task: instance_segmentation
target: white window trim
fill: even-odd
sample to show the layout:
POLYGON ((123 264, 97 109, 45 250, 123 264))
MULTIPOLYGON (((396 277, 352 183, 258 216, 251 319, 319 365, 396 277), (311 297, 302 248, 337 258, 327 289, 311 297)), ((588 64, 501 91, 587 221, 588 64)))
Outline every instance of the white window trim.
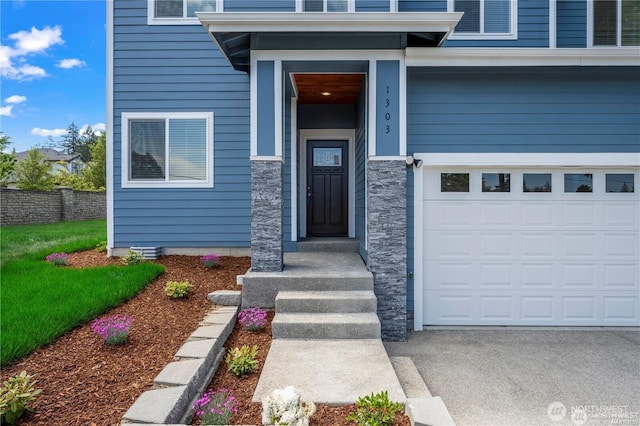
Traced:
MULTIPOLYGON (((510 32, 506 33, 484 33, 484 0, 480 0, 481 4, 480 11, 480 26, 481 32, 477 33, 456 33, 455 30, 449 35, 448 40, 517 40, 518 36, 518 0, 511 0, 510 32)), ((455 9, 455 0, 447 0, 447 11, 452 13, 455 9)))
POLYGON ((587 48, 597 48, 610 49, 636 47, 634 46, 622 46, 622 0, 616 0, 617 15, 616 30, 616 45, 594 45, 594 1, 589 1, 587 5, 587 48))
MULTIPOLYGON (((212 188, 214 185, 214 172, 213 168, 214 162, 214 143, 213 130, 214 116, 213 112, 123 112, 121 119, 121 188, 157 188, 161 189, 172 188, 212 188), (166 120, 175 119, 206 119, 207 136, 206 147, 206 179, 201 181, 184 181, 130 180, 129 175, 129 121, 133 119, 162 119, 166 120)), ((169 152, 167 148, 167 156, 169 152)))
MULTIPOLYGON (((304 0, 296 0, 295 2, 296 12, 300 12, 309 13, 304 11, 304 0)), ((347 0, 347 12, 355 12, 355 1, 347 0)), ((323 0, 323 12, 315 12, 318 13, 335 13, 333 12, 327 12, 327 6, 328 0, 323 0)))
MULTIPOLYGON (((155 17, 155 4, 156 0, 147 0, 147 25, 201 25, 197 17, 189 17, 185 16, 187 12, 187 8, 186 4, 187 0, 183 0, 183 17, 155 17)), ((224 0, 216 0, 216 13, 220 13, 224 11, 224 0)))

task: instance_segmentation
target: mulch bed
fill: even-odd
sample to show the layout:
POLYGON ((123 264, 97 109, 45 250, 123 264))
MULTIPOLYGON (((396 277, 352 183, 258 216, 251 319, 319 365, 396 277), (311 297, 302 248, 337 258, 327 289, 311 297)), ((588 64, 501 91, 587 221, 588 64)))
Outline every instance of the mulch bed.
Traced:
MULTIPOLYGON (((118 425, 124 414, 141 393, 151 388, 155 377, 171 361, 178 350, 213 306, 205 297, 214 290, 242 290, 236 283, 236 276, 244 274, 250 266, 249 257, 222 257, 219 268, 209 269, 203 267, 196 256, 164 256, 155 262, 165 265, 166 273, 155 280, 132 299, 111 310, 107 314, 125 313, 136 317, 126 344, 119 346, 106 346, 87 324, 78 327, 49 345, 2 369, 1 374, 2 381, 25 370, 37 380, 36 387, 43 390, 33 406, 37 413, 23 416, 20 425, 81 425, 85 426, 118 425), (166 281, 186 281, 193 285, 189 296, 183 300, 174 300, 163 295, 166 281)), ((211 383, 210 389, 232 388, 240 404, 240 410, 233 420, 234 424, 261 424, 261 404, 250 402, 259 377, 259 372, 239 378, 228 372, 223 362, 211 383)), ((225 346, 229 348, 246 344, 257 344, 259 348, 258 358, 262 369, 271 341, 271 320, 274 313, 270 313, 268 326, 261 332, 247 332, 237 325, 225 346)), ((311 425, 349 425, 344 419, 354 406, 337 407, 319 406, 311 425)), ((72 254, 69 267, 79 267, 119 264, 118 260, 93 251, 72 254)), ((406 426, 411 424, 406 416, 400 416, 394 425, 406 426)))

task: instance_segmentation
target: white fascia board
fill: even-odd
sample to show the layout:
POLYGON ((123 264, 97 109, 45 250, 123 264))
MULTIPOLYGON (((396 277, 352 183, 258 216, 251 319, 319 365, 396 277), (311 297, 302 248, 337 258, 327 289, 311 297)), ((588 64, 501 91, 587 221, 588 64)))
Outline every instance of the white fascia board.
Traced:
POLYGON ((564 48, 560 49, 538 48, 409 48, 405 48, 405 66, 640 66, 640 47, 606 48, 564 48))
POLYGON ((413 157, 423 161, 423 167, 453 167, 457 166, 472 167, 535 167, 539 166, 544 167, 640 167, 640 153, 613 153, 602 152, 598 153, 414 153, 413 157))
POLYGON ((450 33, 464 14, 460 12, 402 12, 314 13, 279 12, 255 12, 251 13, 237 12, 218 13, 214 12, 201 12, 196 14, 202 25, 210 32, 358 32, 439 32, 450 33))
POLYGON ((106 184, 107 188, 106 197, 107 241, 108 256, 112 256, 114 244, 114 147, 113 135, 114 123, 114 17, 115 2, 110 1, 106 1, 106 89, 106 184))

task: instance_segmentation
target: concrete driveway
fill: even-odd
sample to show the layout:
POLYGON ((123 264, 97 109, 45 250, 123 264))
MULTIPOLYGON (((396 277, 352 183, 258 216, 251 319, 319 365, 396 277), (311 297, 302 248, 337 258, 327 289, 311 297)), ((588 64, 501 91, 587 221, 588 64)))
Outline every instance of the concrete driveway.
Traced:
POLYGON ((430 329, 420 332, 410 332, 408 342, 386 342, 385 347, 390 356, 407 356, 411 358, 432 394, 442 398, 457 425, 640 425, 640 331, 614 329, 492 329, 430 329))

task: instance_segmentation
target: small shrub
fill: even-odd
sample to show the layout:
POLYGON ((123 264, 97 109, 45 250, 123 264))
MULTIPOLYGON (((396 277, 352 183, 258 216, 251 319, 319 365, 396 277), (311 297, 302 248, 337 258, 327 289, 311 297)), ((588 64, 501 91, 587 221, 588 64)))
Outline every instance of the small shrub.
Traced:
POLYGON ((260 330, 264 328, 267 322, 267 312, 258 307, 242 309, 238 315, 238 320, 241 325, 245 327, 246 330, 251 331, 256 331, 260 330))
POLYGON ((258 350, 258 346, 254 345, 250 347, 248 345, 244 345, 240 348, 234 348, 230 349, 224 361, 228 364, 228 370, 237 376, 240 376, 251 373, 258 367, 259 362, 256 358, 258 350))
POLYGON ((9 378, 0 389, 0 423, 16 424, 21 416, 26 412, 35 412, 29 405, 42 391, 42 389, 34 390, 35 381, 31 381, 33 376, 28 375, 26 371, 22 371, 19 375, 9 378))
POLYGON ((121 258, 121 263, 128 266, 131 265, 135 265, 139 264, 144 261, 144 258, 142 253, 131 250, 130 250, 127 255, 121 258))
POLYGON ((395 419, 397 413, 401 413, 404 408, 402 404, 390 401, 387 390, 379 393, 358 398, 356 402, 356 411, 347 416, 345 420, 353 422, 360 426, 391 426, 395 419))
POLYGON ((170 297, 175 298, 183 298, 187 296, 190 290, 193 286, 187 281, 168 281, 165 287, 165 294, 170 297))
POLYGON ((195 415, 200 418, 203 425, 228 425, 232 417, 238 410, 238 403, 234 395, 232 390, 222 389, 205 393, 202 397, 195 402, 192 408, 195 410, 195 415))
POLYGON ((220 257, 215 254, 211 253, 213 254, 208 254, 201 257, 200 260, 203 265, 208 268, 214 268, 218 266, 219 265, 220 257))
POLYGON ((105 317, 97 319, 91 324, 91 329, 103 339, 106 344, 115 345, 121 344, 125 342, 133 322, 134 318, 125 314, 118 314, 109 317, 105 317))
POLYGON ((70 255, 66 253, 62 252, 60 253, 53 253, 47 256, 46 259, 47 261, 52 263, 57 266, 62 266, 67 265, 70 257, 70 255))
POLYGON ((284 389, 277 389, 266 399, 262 401, 262 419, 263 425, 294 426, 308 426, 310 418, 316 410, 314 402, 304 403, 300 403, 300 397, 295 391, 294 386, 289 386, 284 389))
POLYGON ((107 252, 107 241, 102 241, 95 246, 95 250, 98 252, 102 253, 107 252))

